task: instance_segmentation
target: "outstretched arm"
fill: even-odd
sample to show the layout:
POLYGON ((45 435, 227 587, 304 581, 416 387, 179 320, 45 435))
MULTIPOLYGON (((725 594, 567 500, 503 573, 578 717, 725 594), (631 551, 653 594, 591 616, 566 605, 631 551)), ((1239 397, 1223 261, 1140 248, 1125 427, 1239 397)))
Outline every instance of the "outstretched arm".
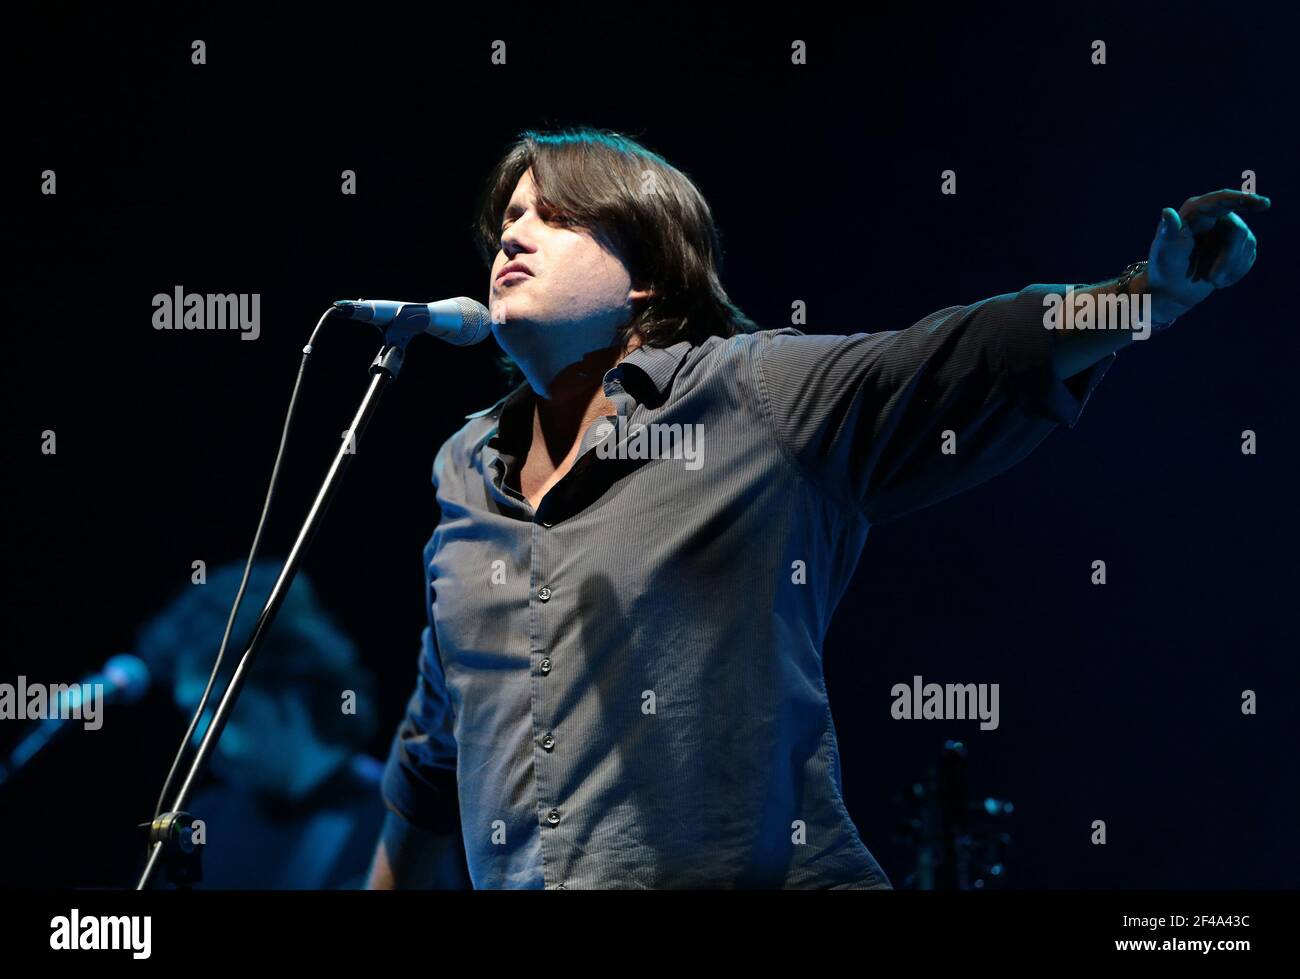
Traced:
POLYGON ((1142 304, 1097 302, 1101 297, 1117 297, 1118 281, 1096 285, 1033 285, 969 305, 938 310, 903 331, 815 337, 790 330, 756 334, 746 349, 753 402, 791 462, 827 494, 875 524, 938 501, 993 477, 1024 457, 1060 424, 1072 426, 1119 348, 1171 323, 1213 292, 1239 281, 1254 261, 1255 239, 1235 211, 1260 211, 1270 206, 1266 198, 1225 190, 1188 200, 1179 211, 1165 209, 1144 272, 1130 280, 1124 296, 1142 304), (1094 307, 1078 326, 1063 312, 1080 304, 1094 307))

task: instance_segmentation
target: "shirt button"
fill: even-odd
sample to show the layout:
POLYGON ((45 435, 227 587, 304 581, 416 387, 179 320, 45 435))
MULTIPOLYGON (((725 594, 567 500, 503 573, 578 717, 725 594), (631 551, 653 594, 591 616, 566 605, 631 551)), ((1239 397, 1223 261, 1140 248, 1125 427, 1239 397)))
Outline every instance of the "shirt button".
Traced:
POLYGON ((552 825, 558 824, 560 817, 559 809, 551 808, 547 814, 547 821, 552 825))
POLYGON ((551 589, 544 585, 540 590, 538 594, 540 601, 545 602, 549 601, 552 595, 551 589))
POLYGON ((544 749, 549 751, 553 748, 555 741, 554 737, 549 732, 543 736, 541 743, 544 749))
POLYGON ((552 663, 549 658, 543 658, 540 662, 540 669, 543 674, 547 674, 551 671, 552 663))
POLYGON ((542 521, 542 526, 545 528, 550 528, 554 525, 549 521, 542 521))

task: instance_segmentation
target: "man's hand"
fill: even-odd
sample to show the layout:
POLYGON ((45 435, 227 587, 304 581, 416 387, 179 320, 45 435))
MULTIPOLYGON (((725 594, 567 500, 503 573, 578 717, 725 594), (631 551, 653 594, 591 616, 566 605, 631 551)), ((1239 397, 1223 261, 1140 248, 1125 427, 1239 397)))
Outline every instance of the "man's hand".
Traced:
POLYGON ((372 862, 366 886, 370 890, 414 889, 472 889, 472 883, 468 875, 461 832, 434 834, 413 825, 392 811, 388 811, 372 862))
POLYGON ((1257 213, 1268 209, 1272 203, 1264 196, 1225 189, 1188 199, 1179 209, 1165 208, 1149 253, 1145 285, 1152 295, 1152 313, 1155 323, 1167 323, 1186 312, 1215 290, 1225 288, 1239 281, 1253 265, 1256 254, 1256 239, 1238 213, 1257 213))

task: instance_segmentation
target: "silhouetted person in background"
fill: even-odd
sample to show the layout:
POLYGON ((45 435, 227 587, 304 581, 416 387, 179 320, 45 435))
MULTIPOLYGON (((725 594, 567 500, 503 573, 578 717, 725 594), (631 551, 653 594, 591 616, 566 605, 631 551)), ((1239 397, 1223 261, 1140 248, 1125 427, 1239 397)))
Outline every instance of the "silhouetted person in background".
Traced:
MULTIPOLYGON (((253 665, 234 710, 211 757, 212 782, 194 794, 186 809, 206 824, 201 888, 327 889, 360 887, 385 810, 378 791, 382 765, 359 750, 375 732, 371 675, 362 667, 355 646, 324 611, 308 578, 299 572, 253 665), (345 709, 345 691, 355 693, 355 711, 345 709)), ((210 675, 245 564, 222 565, 208 576, 206 584, 190 584, 163 610, 140 629, 137 649, 157 673, 170 678, 175 704, 192 717, 210 675)), ((194 747, 202 737, 283 564, 277 560, 254 566, 218 681, 195 733, 194 747)))

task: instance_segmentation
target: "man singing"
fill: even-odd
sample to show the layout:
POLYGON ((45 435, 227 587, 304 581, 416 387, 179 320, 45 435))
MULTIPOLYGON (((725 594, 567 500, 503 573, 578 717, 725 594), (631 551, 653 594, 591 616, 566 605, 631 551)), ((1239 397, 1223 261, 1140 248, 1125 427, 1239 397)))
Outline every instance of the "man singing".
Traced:
POLYGON ((1255 239, 1237 213, 1267 209, 1267 198, 1224 189, 1164 210, 1146 262, 1129 266, 1117 280, 1094 286, 1039 285, 933 313, 903 331, 817 337, 792 329, 759 330, 729 300, 717 274, 718 241, 709 206, 688 177, 629 138, 585 129, 523 135, 489 178, 478 224, 479 245, 489 266, 493 334, 524 380, 500 402, 476 414, 438 450, 432 471, 442 518, 424 551, 429 623, 423 631, 416 689, 394 739, 382 786, 389 813, 370 872, 370 887, 579 888, 889 888, 890 882, 857 833, 842 799, 838 750, 822 672, 822 641, 873 524, 951 496, 1008 469, 1062 424, 1072 427, 1118 349, 1165 327, 1214 291, 1239 281, 1255 260, 1255 239), (695 457, 671 449, 686 432, 699 434, 695 457))

